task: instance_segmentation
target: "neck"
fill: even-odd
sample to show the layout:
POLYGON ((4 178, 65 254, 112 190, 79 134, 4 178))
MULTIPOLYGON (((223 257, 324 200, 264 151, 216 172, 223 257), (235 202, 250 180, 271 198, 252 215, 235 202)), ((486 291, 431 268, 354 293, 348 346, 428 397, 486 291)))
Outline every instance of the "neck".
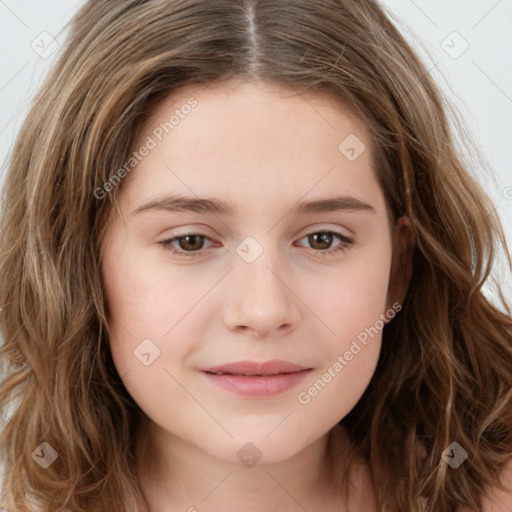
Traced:
POLYGON ((142 422, 138 437, 137 446, 138 475, 150 512, 199 511, 203 512, 215 511, 232 512, 242 510, 249 512, 275 511, 296 512, 307 510, 343 510, 339 482, 341 478, 339 461, 343 459, 349 444, 348 436, 344 428, 338 425, 303 450, 286 460, 270 464, 257 464, 250 467, 228 463, 213 456, 162 429, 148 420, 142 422))

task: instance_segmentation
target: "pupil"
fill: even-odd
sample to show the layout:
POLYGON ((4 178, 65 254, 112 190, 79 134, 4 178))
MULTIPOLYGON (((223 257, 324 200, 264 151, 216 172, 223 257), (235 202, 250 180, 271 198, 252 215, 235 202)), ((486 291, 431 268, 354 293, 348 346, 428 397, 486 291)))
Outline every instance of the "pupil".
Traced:
POLYGON ((329 247, 332 240, 332 235, 329 233, 317 233, 319 234, 314 234, 310 236, 314 239, 314 243, 317 243, 319 238, 320 240, 320 245, 322 245, 323 246, 319 248, 321 249, 325 249, 329 247))
POLYGON ((182 249, 195 250, 199 249, 201 245, 200 241, 199 243, 194 244, 194 239, 196 242, 201 238, 203 238, 199 235, 188 235, 184 237, 182 237, 182 240, 185 240, 185 243, 180 242, 180 245, 182 249), (192 243, 188 242, 192 239, 192 243))

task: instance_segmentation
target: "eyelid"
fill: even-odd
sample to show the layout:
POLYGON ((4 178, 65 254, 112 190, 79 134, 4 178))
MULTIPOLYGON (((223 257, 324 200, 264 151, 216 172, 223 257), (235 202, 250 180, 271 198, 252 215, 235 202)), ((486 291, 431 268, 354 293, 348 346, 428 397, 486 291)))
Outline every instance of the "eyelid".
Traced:
POLYGON ((338 233, 342 234, 348 238, 353 238, 354 235, 353 232, 346 228, 338 225, 322 225, 320 222, 320 226, 318 223, 316 224, 309 225, 300 232, 304 234, 300 235, 301 239, 302 238, 307 235, 319 232, 331 232, 338 233), (343 233, 340 231, 343 230, 343 233))
MULTIPOLYGON (((308 230, 298 237, 299 241, 314 234, 323 233, 329 233, 340 239, 340 244, 333 248, 320 250, 310 249, 320 257, 326 257, 338 251, 344 251, 350 248, 356 244, 354 237, 341 231, 339 227, 333 228, 325 228, 321 227, 317 228, 310 226, 308 230)), ((163 246, 164 249, 178 257, 201 257, 209 248, 203 248, 196 251, 185 251, 171 245, 174 241, 187 236, 197 236, 205 238, 207 240, 212 241, 212 238, 201 230, 194 230, 191 228, 183 233, 173 233, 169 238, 157 243, 163 246)), ((300 244, 299 247, 305 247, 300 244)))
MULTIPOLYGON (((317 228, 317 224, 312 224, 302 229, 298 237, 301 238, 308 235, 320 232, 329 232, 338 233, 348 238, 353 238, 353 233, 349 229, 337 225, 335 226, 329 226, 321 225, 317 228), (340 230, 344 230, 343 234, 340 230)), ((208 235, 203 227, 195 227, 193 225, 183 228, 177 228, 177 231, 167 230, 165 231, 173 231, 164 239, 166 240, 183 237, 189 235, 201 235, 211 240, 212 236, 208 235), (179 230, 183 229, 183 231, 179 230)))

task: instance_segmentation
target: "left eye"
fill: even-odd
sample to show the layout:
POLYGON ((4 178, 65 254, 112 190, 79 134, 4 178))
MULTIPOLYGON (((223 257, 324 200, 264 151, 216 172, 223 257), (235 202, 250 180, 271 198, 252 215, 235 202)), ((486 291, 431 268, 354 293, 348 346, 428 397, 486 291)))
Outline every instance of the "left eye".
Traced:
MULTIPOLYGON (((354 245, 354 239, 342 233, 334 231, 317 231, 304 236, 301 240, 307 238, 310 243, 322 247, 318 248, 315 252, 323 255, 345 250, 354 245), (332 242, 337 237, 342 243, 330 249, 323 248, 322 246, 330 246, 332 242)), ((190 233, 159 242, 160 245, 164 246, 164 249, 180 257, 193 257, 201 255, 201 252, 204 239, 210 240, 208 236, 202 233, 190 233), (178 242, 179 248, 172 244, 178 242)))

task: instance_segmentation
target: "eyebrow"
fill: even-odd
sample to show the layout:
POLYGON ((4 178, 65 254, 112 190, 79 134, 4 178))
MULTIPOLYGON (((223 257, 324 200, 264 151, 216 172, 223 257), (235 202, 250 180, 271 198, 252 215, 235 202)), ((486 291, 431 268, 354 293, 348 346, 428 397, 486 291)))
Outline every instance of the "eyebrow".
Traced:
MULTIPOLYGON (((234 216, 240 213, 240 209, 222 200, 215 198, 205 198, 182 196, 177 194, 151 200, 135 209, 131 214, 134 215, 150 211, 185 212, 192 212, 204 214, 210 214, 230 216, 234 216)), ((322 213, 326 213, 338 211, 368 211, 376 214, 375 208, 369 204, 353 196, 345 195, 331 197, 298 203, 291 210, 291 214, 322 213)))

